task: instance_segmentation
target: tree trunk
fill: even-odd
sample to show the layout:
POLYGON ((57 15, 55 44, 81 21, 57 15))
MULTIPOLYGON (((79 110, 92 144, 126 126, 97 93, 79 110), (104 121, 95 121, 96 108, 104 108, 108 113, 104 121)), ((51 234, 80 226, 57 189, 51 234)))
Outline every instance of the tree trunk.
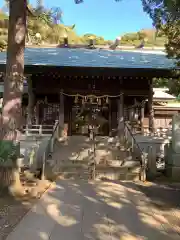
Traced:
POLYGON ((13 176, 12 172, 12 168, 7 167, 3 166, 0 166, 0 186, 1 190, 2 188, 4 189, 10 186, 11 185, 13 180, 12 179, 12 174, 13 176))
POLYGON ((0 191, 7 192, 11 194, 16 195, 23 194, 24 192, 24 190, 21 184, 19 170, 19 168, 14 164, 11 166, 0 166, 0 191))
POLYGON ((23 89, 24 61, 25 35, 26 37, 26 0, 18 0, 14 1, 10 1, 9 5, 10 14, 9 18, 8 39, 7 58, 6 69, 6 73, 4 83, 3 109, 2 114, 2 122, 1 139, 8 140, 14 140, 18 139, 19 133, 18 135, 21 125, 21 106, 23 89))
MULTIPOLYGON (((17 0, 13 1, 9 1, 9 14, 8 41, 7 56, 6 69, 6 73, 4 81, 4 85, 3 106, 1 122, 1 132, 0 136, 1 140, 10 140, 14 141, 19 139, 22 119, 22 113, 21 109, 22 101, 24 73, 24 51, 25 47, 26 27, 26 10, 27 4, 26 0, 17 0)), ((12 168, 12 175, 8 177, 13 179, 13 186, 19 185, 19 171, 17 172, 16 163, 13 163, 12 168)))

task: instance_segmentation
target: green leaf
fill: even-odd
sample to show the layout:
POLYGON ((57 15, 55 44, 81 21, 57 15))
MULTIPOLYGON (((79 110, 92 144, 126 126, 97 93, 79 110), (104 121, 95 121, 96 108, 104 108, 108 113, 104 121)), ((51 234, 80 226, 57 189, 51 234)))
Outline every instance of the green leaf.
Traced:
POLYGON ((0 143, 0 165, 8 162, 13 160, 19 156, 20 154, 20 144, 16 144, 12 141, 5 140, 1 140, 0 143))

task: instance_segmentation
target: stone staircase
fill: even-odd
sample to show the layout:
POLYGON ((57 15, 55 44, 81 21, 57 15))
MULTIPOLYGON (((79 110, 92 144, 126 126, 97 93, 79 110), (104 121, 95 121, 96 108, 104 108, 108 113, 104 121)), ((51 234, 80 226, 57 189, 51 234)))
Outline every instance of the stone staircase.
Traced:
POLYGON ((70 136, 66 142, 57 143, 52 156, 53 172, 64 178, 72 178, 91 179, 94 168, 95 166, 95 179, 123 180, 139 180, 140 172, 140 162, 138 156, 133 153, 130 149, 120 144, 117 137, 112 138, 108 137, 96 137, 95 146, 87 137, 81 136, 70 136))
POLYGON ((41 162, 37 163, 39 162, 37 161, 41 161, 41 157, 38 155, 42 155, 44 154, 44 150, 47 144, 47 142, 50 137, 51 136, 37 135, 32 135, 26 136, 28 135, 22 135, 20 139, 20 149, 21 159, 20 166, 23 168, 27 168, 27 169, 31 168, 34 163, 35 165, 35 166, 39 164, 42 165, 41 162), (32 163, 30 159, 31 152, 34 151, 39 154, 35 154, 33 161, 32 163))

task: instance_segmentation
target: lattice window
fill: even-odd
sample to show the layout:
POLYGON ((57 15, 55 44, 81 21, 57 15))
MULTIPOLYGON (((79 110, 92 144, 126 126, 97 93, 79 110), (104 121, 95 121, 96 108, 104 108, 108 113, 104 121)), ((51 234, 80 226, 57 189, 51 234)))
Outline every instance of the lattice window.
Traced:
POLYGON ((47 124, 54 124, 55 120, 57 120, 59 117, 59 104, 53 103, 55 104, 48 104, 44 107, 43 114, 43 122, 47 124))

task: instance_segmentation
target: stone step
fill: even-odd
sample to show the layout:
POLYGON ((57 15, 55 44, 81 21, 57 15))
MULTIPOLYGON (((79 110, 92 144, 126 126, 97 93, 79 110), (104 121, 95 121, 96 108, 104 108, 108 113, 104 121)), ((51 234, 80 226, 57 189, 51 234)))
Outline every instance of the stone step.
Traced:
MULTIPOLYGON (((96 165, 96 179, 100 179, 119 180, 139 180, 140 178, 140 166, 139 162, 136 162, 132 161, 127 163, 126 163, 122 166, 117 166, 119 165, 114 166, 104 165, 102 164, 96 165)), ((91 167, 88 167, 88 165, 78 164, 68 164, 63 166, 58 166, 58 168, 54 169, 54 173, 55 171, 58 176, 65 178, 77 179, 78 178, 86 180, 90 178, 91 172, 91 167)))
POLYGON ((87 180, 89 179, 89 175, 88 171, 87 173, 82 172, 84 173, 80 172, 58 172, 58 174, 57 174, 59 178, 66 179, 71 179, 75 180, 78 179, 87 180))
POLYGON ((68 163, 70 164, 66 163, 68 164, 59 165, 56 167, 62 170, 63 171, 68 171, 66 170, 74 171, 84 169, 82 170, 87 170, 88 168, 88 164, 86 163, 87 164, 82 164, 80 163, 76 164, 68 163))
POLYGON ((139 181, 140 179, 140 173, 131 173, 127 172, 129 173, 118 172, 114 173, 110 172, 102 172, 104 173, 96 171, 96 180, 105 180, 103 181, 109 180, 113 180, 113 181, 117 180, 126 181, 124 180, 129 181, 139 181))
POLYGON ((115 151, 119 152, 123 151, 122 152, 126 151, 126 152, 131 150, 131 148, 130 147, 120 146, 122 147, 112 146, 107 145, 109 146, 102 146, 98 145, 97 147, 96 145, 96 151, 100 150, 98 151, 113 152, 117 152, 115 151))
MULTIPOLYGON (((140 172, 138 173, 125 172, 119 171, 114 172, 110 171, 106 171, 102 172, 103 171, 98 171, 98 169, 96 169, 96 173, 95 176, 96 176, 95 180, 124 180, 139 181, 140 179, 140 172)), ((57 176, 62 178, 65 179, 81 179, 86 180, 91 179, 90 173, 88 172, 78 172, 80 171, 75 172, 63 171, 64 172, 60 172, 56 173, 57 176)))
POLYGON ((38 135, 21 135, 20 140, 20 141, 24 142, 22 141, 28 141, 26 142, 31 141, 40 141, 44 139, 52 137, 51 136, 51 134, 46 134, 42 135, 36 134, 38 135))
MULTIPOLYGON (((86 142, 82 142, 74 141, 71 140, 69 141, 65 144, 64 145, 60 144, 59 146, 62 150, 62 147, 65 151, 65 149, 75 151, 73 152, 78 152, 82 150, 82 149, 86 150, 87 149, 93 148, 93 144, 89 142, 85 141, 86 142)), ((123 150, 127 148, 124 146, 112 144, 105 144, 101 142, 96 142, 96 145, 95 143, 96 150, 103 150, 105 151, 110 150, 114 151, 112 150, 123 150)))
POLYGON ((131 172, 135 173, 139 172, 140 168, 140 164, 137 162, 133 162, 133 161, 128 163, 126 162, 122 165, 121 166, 115 165, 102 165, 100 164, 96 166, 96 169, 99 171, 109 171, 120 172, 118 171, 125 172, 131 172))
POLYGON ((67 179, 79 179, 88 180, 89 178, 89 171, 88 166, 78 165, 74 166, 74 164, 72 165, 73 164, 65 166, 58 167, 58 169, 54 169, 55 174, 59 176, 60 178, 67 179))
POLYGON ((67 160, 60 161, 57 163, 59 166, 70 165, 77 165, 82 164, 83 165, 87 165, 89 161, 88 160, 84 160, 76 159, 77 160, 65 159, 67 160))
MULTIPOLYGON (((94 155, 93 151, 89 148, 84 149, 77 151, 73 151, 73 150, 68 148, 67 150, 65 149, 61 149, 57 152, 53 154, 55 159, 56 158, 59 161, 66 161, 67 159, 70 160, 74 161, 83 160, 88 160, 90 156, 91 157, 94 157, 94 155)), ((131 156, 131 152, 130 152, 127 150, 122 150, 116 149, 114 150, 96 149, 95 154, 97 159, 104 159, 108 160, 115 159, 123 159, 131 156)))
POLYGON ((85 137, 78 137, 74 136, 70 137, 65 145, 59 145, 54 153, 53 152, 52 158, 55 163, 53 167, 54 171, 58 173, 58 175, 68 178, 78 178, 87 179, 90 177, 92 168, 93 168, 94 158, 97 165, 96 166, 97 179, 102 179, 103 177, 116 180, 120 179, 124 180, 128 179, 130 180, 135 179, 139 179, 140 166, 139 159, 136 159, 136 156, 132 153, 130 148, 119 143, 118 138, 101 137, 97 137, 95 142, 96 146, 95 157, 92 150, 93 146, 92 141, 90 141, 85 137))
POLYGON ((133 163, 134 166, 123 166, 119 167, 109 166, 99 166, 101 165, 96 166, 96 179, 107 180, 131 180, 136 181, 140 180, 140 165, 136 165, 133 163))
POLYGON ((141 162, 130 159, 125 159, 123 160, 110 160, 105 162, 101 162, 97 165, 100 166, 107 166, 111 167, 109 166, 116 167, 120 167, 124 166, 129 167, 139 166, 141 164, 139 163, 141 162))
MULTIPOLYGON (((133 158, 130 156, 123 159, 122 158, 117 160, 118 159, 101 159, 95 158, 96 165, 97 164, 99 165, 116 166, 114 167, 119 166, 119 167, 125 165, 131 165, 132 162, 137 162, 135 163, 139 164, 139 160, 135 159, 131 159, 133 158)), ((90 159, 82 160, 79 159, 75 160, 69 160, 69 159, 61 161, 58 162, 58 161, 49 160, 50 164, 52 163, 50 162, 57 164, 57 166, 61 167, 65 166, 70 167, 76 167, 83 165, 83 166, 87 166, 94 162, 94 158, 88 158, 90 159)))

